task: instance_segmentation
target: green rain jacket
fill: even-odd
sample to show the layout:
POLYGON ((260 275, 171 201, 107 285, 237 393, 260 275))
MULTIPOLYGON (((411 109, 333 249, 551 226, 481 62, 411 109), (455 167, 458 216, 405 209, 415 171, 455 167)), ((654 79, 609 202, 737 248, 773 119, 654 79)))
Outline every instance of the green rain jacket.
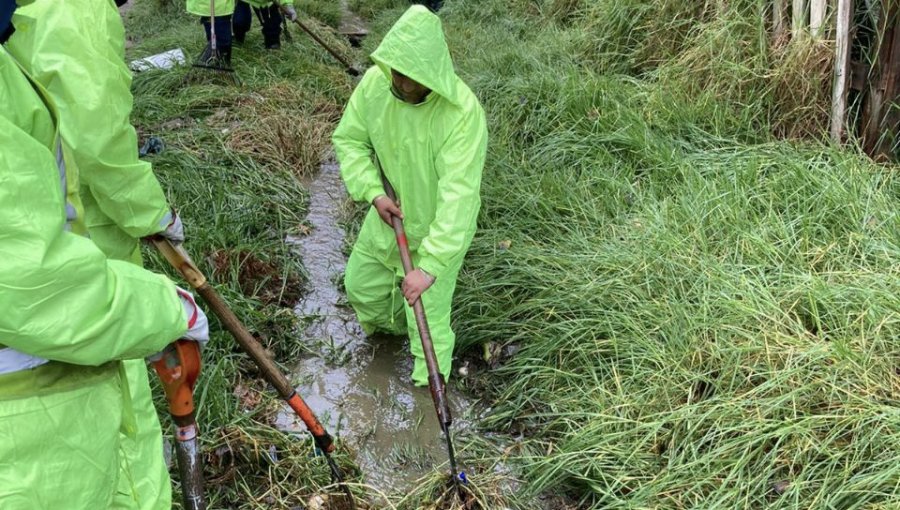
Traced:
POLYGON ((210 16, 211 1, 214 2, 215 16, 225 16, 233 14, 235 7, 235 0, 187 0, 186 4, 186 8, 189 13, 199 16, 206 17, 210 16))
POLYGON ((77 165, 88 231, 96 244, 112 258, 140 261, 137 239, 163 230, 171 219, 166 198, 149 164, 138 159, 136 133, 130 122, 132 102, 131 75, 124 63, 124 29, 118 12, 109 0, 71 0, 63 8, 53 1, 39 1, 18 9, 15 18, 16 32, 7 45, 8 49, 38 82, 44 84, 58 106, 63 119, 60 129, 77 165))
POLYGON ((113 359, 142 358, 154 353, 186 332, 187 320, 173 283, 163 276, 151 273, 130 263, 110 260, 88 239, 66 231, 66 208, 54 150, 56 128, 44 102, 39 101, 20 68, 4 48, 0 62, 0 78, 4 82, 0 94, 1 114, 0 147, 0 261, 0 331, 0 343, 20 351, 46 358, 79 365, 98 365, 113 359))
POLYGON ((0 56, 0 261, 0 343, 20 352, 52 360, 46 365, 0 377, 0 507, 13 509, 42 508, 110 508, 93 502, 110 501, 114 493, 118 467, 116 446, 126 398, 117 381, 118 370, 108 371, 109 360, 142 358, 154 353, 186 332, 187 318, 171 281, 127 262, 109 260, 90 240, 74 233, 82 221, 77 215, 77 194, 67 193, 67 185, 77 181, 76 169, 61 164, 56 117, 49 94, 29 79, 3 47, 0 56))
MULTIPOLYGON (((70 174, 80 176, 79 195, 84 205, 84 217, 91 240, 109 257, 141 264, 138 238, 161 230, 172 220, 165 197, 149 165, 139 160, 136 151, 136 136, 129 119, 132 102, 130 88, 131 76, 124 63, 124 30, 120 15, 112 0, 68 0, 63 3, 40 0, 17 10, 15 19, 16 32, 6 46, 32 77, 46 88, 60 111, 60 130, 73 157, 68 160, 78 169, 70 174)), ((124 426, 121 441, 122 466, 128 466, 127 476, 120 476, 120 488, 112 508, 157 510, 171 507, 171 484, 161 451, 162 435, 148 380, 148 370, 143 358, 125 361, 128 388, 134 420, 124 426)))
MULTIPOLYGON (((385 194, 378 169, 373 163, 372 154, 376 154, 386 176, 395 189, 402 210, 411 250, 415 251, 416 265, 437 278, 460 265, 474 235, 480 203, 480 185, 486 150, 487 136, 485 114, 475 95, 455 73, 438 17, 419 4, 411 7, 397 22, 371 57, 377 65, 368 71, 354 92, 332 140, 340 162, 342 177, 352 198, 370 203, 378 196, 385 194), (391 89, 391 68, 433 90, 422 104, 410 105, 394 96, 391 89)), ((382 222, 375 209, 370 208, 359 236, 386 251, 394 244, 393 230, 382 222)))
MULTIPOLYGON (((243 0, 248 4, 254 7, 260 8, 269 6, 275 3, 271 0, 243 0)), ((289 5, 293 6, 294 4, 293 0, 280 0, 279 3, 285 6, 289 5)))

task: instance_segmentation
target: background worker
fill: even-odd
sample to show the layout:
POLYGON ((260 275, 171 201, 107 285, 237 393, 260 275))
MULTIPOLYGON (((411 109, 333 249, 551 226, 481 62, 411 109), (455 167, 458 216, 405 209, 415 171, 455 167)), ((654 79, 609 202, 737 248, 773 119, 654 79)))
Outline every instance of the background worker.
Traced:
POLYGON ((443 0, 422 0, 413 2, 414 3, 423 5, 433 12, 437 13, 441 8, 443 4, 443 0))
POLYGON ((205 64, 212 64, 214 59, 209 43, 211 42, 211 29, 210 18, 211 4, 215 11, 214 24, 218 51, 227 67, 231 65, 232 45, 232 18, 235 8, 235 0, 186 0, 186 8, 189 13, 198 16, 204 28, 208 44, 199 57, 198 62, 205 64))
POLYGON ((439 18, 421 5, 411 6, 390 30, 371 57, 377 65, 369 69, 354 92, 332 139, 350 197, 372 204, 348 262, 345 275, 347 296, 366 332, 408 333, 415 361, 412 381, 419 386, 427 385, 427 369, 410 304, 422 297, 441 371, 446 380, 450 373, 455 336, 450 326, 451 303, 459 269, 474 234, 480 203, 479 191, 487 144, 486 115, 474 94, 455 73, 439 18), (404 277, 391 223, 391 215, 402 215, 416 270, 404 277), (386 196, 373 154, 398 195, 399 205, 386 196), (402 280, 402 297, 396 296, 397 284, 402 280))
MULTIPOLYGON (((259 20, 264 39, 264 45, 266 49, 280 49, 281 26, 283 19, 277 2, 262 0, 238 0, 235 9, 233 20, 234 41, 238 44, 243 44, 252 24, 251 6, 259 20)), ((283 7, 288 20, 293 21, 298 17, 293 5, 293 0, 284 0, 279 2, 283 7)))
MULTIPOLYGON (((149 164, 138 159, 136 134, 129 121, 133 100, 130 90, 131 75, 124 63, 124 29, 118 10, 111 0, 71 0, 61 3, 50 0, 37 0, 17 11, 14 20, 18 29, 6 45, 9 52, 46 91, 57 107, 60 119, 58 127, 68 152, 70 166, 77 169, 78 180, 69 183, 83 204, 85 226, 92 241, 107 257, 141 264, 138 238, 160 233, 177 243, 183 241, 181 222, 168 205, 164 194, 149 164)), ((171 505, 171 483, 162 455, 162 435, 159 420, 152 401, 146 363, 141 359, 125 361, 134 419, 124 430, 122 440, 123 462, 130 466, 131 477, 121 477, 118 497, 126 501, 118 504, 121 508, 168 509, 171 505)))
MULTIPOLYGON (((141 359, 157 352, 181 336, 203 342, 208 338, 207 320, 188 292, 177 290, 171 281, 128 262, 109 260, 89 239, 77 233, 87 232, 79 196, 77 167, 69 164, 59 134, 59 114, 47 90, 30 78, 4 46, 0 51, 0 260, 0 345, 0 508, 7 510, 31 510, 37 508, 141 508, 131 500, 118 498, 119 479, 133 478, 140 468, 121 461, 121 430, 133 428, 133 416, 122 359, 141 359)), ((10 34, 14 0, 0 0, 0 33, 4 42, 10 34)))

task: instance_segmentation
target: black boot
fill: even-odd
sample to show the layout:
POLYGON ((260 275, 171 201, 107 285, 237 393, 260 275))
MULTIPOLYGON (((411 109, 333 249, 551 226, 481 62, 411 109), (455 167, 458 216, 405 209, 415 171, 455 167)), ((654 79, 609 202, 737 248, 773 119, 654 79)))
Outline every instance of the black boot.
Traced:
POLYGON ((197 59, 197 64, 205 66, 210 64, 212 60, 212 52, 211 47, 208 43, 197 59))
POLYGON ((232 45, 227 45, 218 47, 222 60, 225 67, 230 68, 232 67, 231 63, 232 49, 232 45))
POLYGON ((257 14, 260 18, 264 40, 265 47, 270 50, 281 49, 280 41, 282 17, 276 4, 265 8, 257 9, 257 14))

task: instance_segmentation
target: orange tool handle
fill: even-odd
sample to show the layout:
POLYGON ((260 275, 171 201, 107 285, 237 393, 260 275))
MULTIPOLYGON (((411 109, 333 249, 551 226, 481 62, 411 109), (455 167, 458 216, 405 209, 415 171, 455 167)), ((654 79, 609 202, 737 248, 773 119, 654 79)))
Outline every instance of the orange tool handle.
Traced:
POLYGON ((176 420, 188 418, 193 419, 194 408, 193 389, 201 371, 201 360, 198 342, 187 340, 179 340, 166 347, 160 360, 152 363, 161 381, 169 404, 170 413, 176 420))

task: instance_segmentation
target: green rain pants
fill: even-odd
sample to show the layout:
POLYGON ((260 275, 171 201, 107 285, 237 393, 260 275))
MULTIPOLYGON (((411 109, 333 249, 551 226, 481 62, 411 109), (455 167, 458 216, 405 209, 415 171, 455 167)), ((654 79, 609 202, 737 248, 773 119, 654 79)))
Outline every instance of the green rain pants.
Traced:
POLYGON ((3 510, 74 509, 105 510, 111 508, 118 476, 118 456, 123 418, 123 387, 119 362, 111 362, 98 367, 87 367, 51 362, 35 369, 0 375, 0 462, 0 499, 3 510))
MULTIPOLYGON (((409 335, 411 352, 414 357, 413 381, 416 386, 428 386, 428 372, 413 310, 406 302, 400 287, 403 277, 403 271, 397 247, 380 247, 362 235, 354 247, 345 270, 345 286, 348 299, 355 311, 362 327, 367 334, 382 332, 399 335, 405 333, 409 335)), ((438 362, 445 381, 449 379, 455 342, 455 335, 451 327, 451 305, 460 264, 448 268, 420 298, 424 306, 438 362)), ((413 253, 414 262, 419 258, 413 253)))

